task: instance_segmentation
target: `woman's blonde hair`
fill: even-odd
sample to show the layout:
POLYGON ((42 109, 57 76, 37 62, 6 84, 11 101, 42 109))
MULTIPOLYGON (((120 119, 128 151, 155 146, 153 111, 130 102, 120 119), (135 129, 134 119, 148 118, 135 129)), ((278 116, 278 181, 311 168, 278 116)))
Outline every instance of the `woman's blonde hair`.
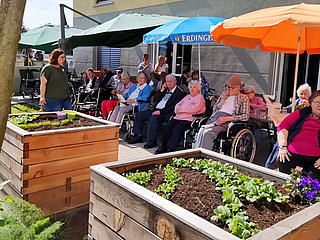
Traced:
POLYGON ((124 72, 121 74, 121 78, 127 78, 131 79, 131 78, 128 72, 124 72))

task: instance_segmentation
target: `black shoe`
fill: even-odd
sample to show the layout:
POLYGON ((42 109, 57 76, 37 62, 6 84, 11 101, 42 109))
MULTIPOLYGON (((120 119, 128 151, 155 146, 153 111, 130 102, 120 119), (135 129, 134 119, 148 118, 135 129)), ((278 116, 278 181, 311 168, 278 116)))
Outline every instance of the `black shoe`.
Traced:
POLYGON ((144 145, 144 148, 149 149, 155 147, 157 147, 158 146, 156 141, 151 141, 153 142, 148 142, 148 143, 144 145))
POLYGON ((167 151, 165 148, 161 147, 160 147, 155 151, 155 155, 156 154, 166 153, 167 151))
POLYGON ((143 143, 143 137, 141 135, 137 135, 135 136, 134 136, 128 140, 128 143, 131 144, 139 143, 143 143))

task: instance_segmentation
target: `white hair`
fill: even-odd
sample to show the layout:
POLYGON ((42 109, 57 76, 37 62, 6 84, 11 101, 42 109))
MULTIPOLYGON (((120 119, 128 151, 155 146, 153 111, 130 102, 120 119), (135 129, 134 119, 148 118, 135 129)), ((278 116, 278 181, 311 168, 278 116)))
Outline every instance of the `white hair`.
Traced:
POLYGON ((308 91, 310 96, 311 96, 312 92, 311 87, 307 84, 309 83, 305 83, 305 84, 300 85, 298 89, 297 90, 297 94, 299 98, 301 93, 301 92, 305 90, 306 90, 308 91))
POLYGON ((254 86, 255 85, 245 85, 244 90, 245 94, 246 93, 256 92, 256 90, 254 86))
POLYGON ((166 79, 170 79, 169 78, 176 80, 174 81, 177 81, 175 75, 173 74, 168 74, 166 77, 166 79))
POLYGON ((192 80, 188 83, 188 87, 189 89, 192 84, 198 85, 197 86, 199 91, 201 91, 201 87, 202 87, 200 82, 196 80, 192 80))

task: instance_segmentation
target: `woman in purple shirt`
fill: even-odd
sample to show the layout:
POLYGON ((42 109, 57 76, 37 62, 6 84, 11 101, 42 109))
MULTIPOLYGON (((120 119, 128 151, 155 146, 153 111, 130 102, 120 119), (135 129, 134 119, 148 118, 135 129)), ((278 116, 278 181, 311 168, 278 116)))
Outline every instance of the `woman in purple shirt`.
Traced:
POLYGON ((115 95, 115 99, 113 100, 106 100, 101 103, 101 109, 102 115, 104 119, 107 119, 108 115, 117 105, 119 101, 116 96, 116 94, 120 94, 123 95, 127 93, 134 84, 130 80, 130 75, 127 73, 125 72, 121 74, 121 81, 118 85, 117 89, 114 89, 111 93, 115 95))
POLYGON ((278 162, 280 171, 289 174, 291 169, 299 166, 303 168, 305 173, 310 174, 311 177, 320 179, 320 146, 319 148, 320 140, 320 91, 315 91, 310 98, 310 106, 294 112, 284 119, 278 127, 278 134, 279 152, 278 156, 279 160, 278 162))
POLYGON ((176 104, 175 108, 175 112, 176 116, 172 119, 171 119, 166 127, 163 131, 162 146, 156 150, 155 154, 158 154, 166 152, 174 151, 178 150, 179 141, 183 138, 184 132, 191 126, 191 122, 196 118, 192 115, 204 113, 206 109, 205 105, 205 101, 201 93, 201 82, 194 80, 189 81, 189 87, 190 94, 183 98, 180 102, 176 104))

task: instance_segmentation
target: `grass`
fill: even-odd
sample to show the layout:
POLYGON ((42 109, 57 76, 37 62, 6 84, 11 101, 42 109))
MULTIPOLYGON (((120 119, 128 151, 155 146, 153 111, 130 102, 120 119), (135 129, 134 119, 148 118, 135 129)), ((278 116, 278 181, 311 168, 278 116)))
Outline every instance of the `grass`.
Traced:
POLYGON ((17 104, 11 105, 11 112, 12 114, 21 113, 27 113, 38 112, 42 109, 40 107, 29 103, 23 103, 21 104, 17 104))

